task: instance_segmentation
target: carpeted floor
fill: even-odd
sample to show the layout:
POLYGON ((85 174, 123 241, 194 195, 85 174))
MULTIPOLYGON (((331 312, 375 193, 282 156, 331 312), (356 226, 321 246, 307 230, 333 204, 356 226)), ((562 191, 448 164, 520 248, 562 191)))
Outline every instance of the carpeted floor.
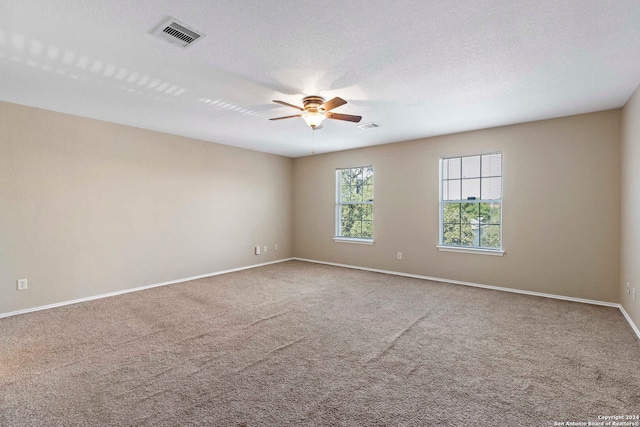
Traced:
POLYGON ((553 426, 555 422, 598 420, 599 415, 631 415, 640 413, 640 343, 619 311, 615 309, 293 261, 44 311, 0 319, 0 426, 479 426, 553 426))

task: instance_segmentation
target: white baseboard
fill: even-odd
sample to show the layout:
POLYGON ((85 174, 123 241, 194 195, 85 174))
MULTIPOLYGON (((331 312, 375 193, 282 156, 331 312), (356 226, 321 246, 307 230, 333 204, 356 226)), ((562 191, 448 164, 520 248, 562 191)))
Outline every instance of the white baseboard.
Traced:
POLYGON ((640 330, 635 324, 622 305, 620 304, 619 308, 622 313, 634 331, 638 337, 639 339, 640 337, 640 330))
POLYGON ((163 286, 185 282, 198 279, 220 275, 254 268, 293 260, 295 258, 288 258, 279 260, 246 266, 205 274, 159 283, 133 288, 77 299, 41 306, 15 311, 4 313, 0 313, 0 318, 8 317, 48 309, 84 302, 143 290, 163 286))
POLYGON ((544 293, 523 290, 461 281, 447 279, 406 273, 351 265, 294 257, 294 260, 327 265, 374 272, 433 281, 455 284, 513 293, 563 300, 582 303, 611 307, 620 309, 620 310, 640 340, 640 332, 638 328, 624 309, 621 304, 603 301, 594 300, 544 293))
POLYGON ((468 286, 507 292, 550 298, 590 304, 614 307, 619 307, 619 304, 615 303, 593 300, 564 296, 516 289, 482 284, 477 283, 460 281, 441 278, 393 271, 370 268, 329 262, 306 259, 294 257, 295 260, 355 269, 407 277, 468 286))
POLYGON ((587 299, 508 288, 440 278, 399 272, 323 261, 294 257, 241 267, 159 283, 77 299, 0 314, 0 318, 7 317, 74 304, 143 290, 163 286, 240 271, 293 260, 334 266, 380 273, 441 282, 487 289, 529 295, 556 299, 618 308, 640 340, 640 331, 621 304, 587 299))

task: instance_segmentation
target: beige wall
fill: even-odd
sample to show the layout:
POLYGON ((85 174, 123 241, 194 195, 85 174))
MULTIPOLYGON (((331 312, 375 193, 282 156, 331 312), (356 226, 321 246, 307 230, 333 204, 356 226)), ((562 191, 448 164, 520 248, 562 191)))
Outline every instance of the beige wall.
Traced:
POLYGON ((1 102, 0 107, 0 314, 48 304, 295 256, 319 260, 611 302, 621 301, 639 324, 639 308, 618 288, 628 280, 636 284, 640 296, 640 258, 640 225, 632 221, 639 209, 640 183, 640 96, 637 92, 624 109, 583 115, 295 159, 291 159, 1 102), (438 158, 495 151, 504 152, 504 257, 441 252, 436 249, 438 238, 438 158), (373 246, 335 243, 335 169, 370 164, 375 168, 375 217, 373 246), (622 231, 620 227, 620 128, 623 114, 622 231), (29 278, 29 290, 15 291, 16 278, 29 278), (254 244, 270 245, 270 251, 260 256, 253 255, 254 244), (395 260, 398 250, 404 253, 404 260, 395 260))
POLYGON ((6 103, 0 103, 0 313, 33 307, 285 258, 292 256, 291 226, 292 220, 292 159, 6 103), (253 254, 254 244, 270 245, 269 253, 258 256, 253 254), (16 281, 26 277, 30 283, 28 291, 16 291, 16 281), (279 251, 272 250, 277 242, 279 251))
POLYGON ((295 159, 294 168, 294 253, 298 257, 505 287, 618 303, 620 231, 620 110, 608 111, 347 151, 295 159), (503 243, 506 253, 503 257, 438 251, 438 170, 440 157, 492 152, 503 151, 504 178, 503 243), (335 169, 373 164, 375 176, 374 233, 375 245, 369 246, 334 242, 335 218, 335 169), (397 251, 403 252, 403 260, 396 260, 397 251))
POLYGON ((640 87, 632 96, 623 109, 622 128, 622 192, 621 197, 622 201, 621 218, 621 262, 620 301, 623 306, 636 325, 640 326, 640 87), (626 282, 636 289, 636 301, 632 301, 632 296, 626 293, 626 282))

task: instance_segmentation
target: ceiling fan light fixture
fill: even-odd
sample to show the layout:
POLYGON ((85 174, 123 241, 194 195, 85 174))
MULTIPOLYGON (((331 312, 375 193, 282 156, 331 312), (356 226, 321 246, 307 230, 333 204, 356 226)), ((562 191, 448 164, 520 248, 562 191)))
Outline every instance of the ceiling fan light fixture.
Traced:
POLYGON ((315 129, 317 127, 322 123, 325 118, 325 114, 324 111, 319 111, 313 112, 309 111, 305 111, 301 116, 308 126, 315 129))

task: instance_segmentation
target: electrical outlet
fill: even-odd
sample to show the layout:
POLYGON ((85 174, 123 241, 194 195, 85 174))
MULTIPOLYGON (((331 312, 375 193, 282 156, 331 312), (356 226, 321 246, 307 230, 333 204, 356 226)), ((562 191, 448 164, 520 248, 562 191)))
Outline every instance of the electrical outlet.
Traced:
POLYGON ((402 252, 397 252, 397 260, 402 260, 402 252))
POLYGON ((25 279, 21 279, 17 280, 17 290, 27 290, 28 288, 28 282, 26 278, 25 279))
POLYGON ((626 282, 626 288, 627 294, 630 294, 630 286, 629 282, 626 282))
POLYGON ((255 253, 255 255, 260 255, 261 251, 261 249, 260 245, 256 245, 254 249, 255 253))
POLYGON ((275 250, 278 250, 278 244, 275 244, 274 247, 275 250))
POLYGON ((265 253, 268 252, 268 246, 265 245, 263 248, 263 250, 265 253))

